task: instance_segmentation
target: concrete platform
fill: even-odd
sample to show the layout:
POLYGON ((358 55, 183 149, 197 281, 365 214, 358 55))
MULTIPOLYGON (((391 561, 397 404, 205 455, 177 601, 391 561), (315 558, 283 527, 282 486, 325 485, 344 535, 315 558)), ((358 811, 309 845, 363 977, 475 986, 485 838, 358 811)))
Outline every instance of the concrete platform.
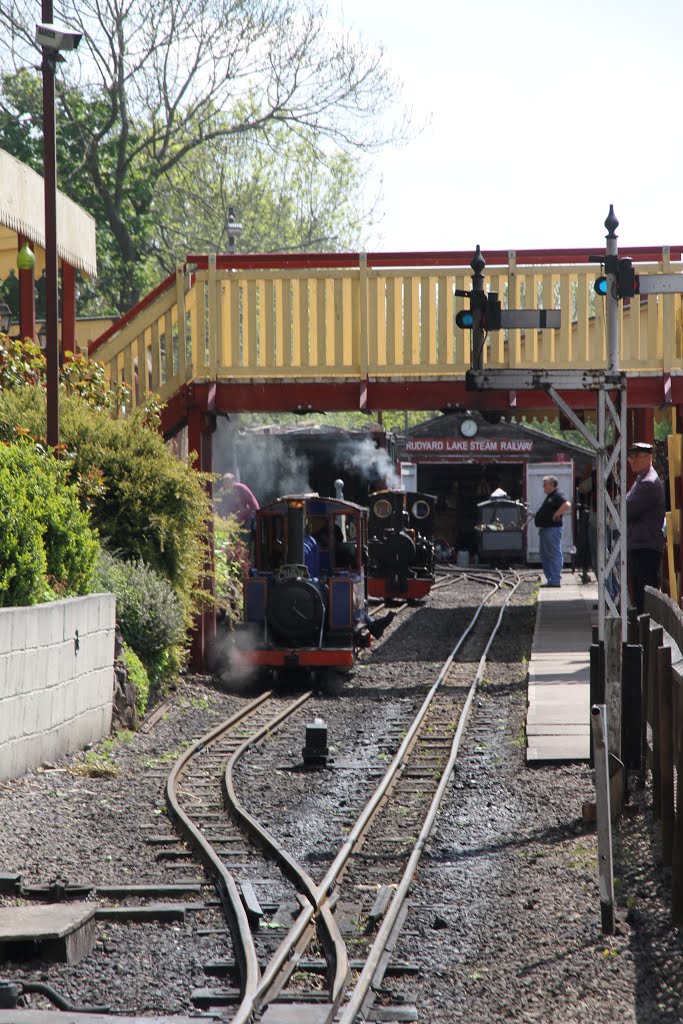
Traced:
POLYGON ((94 903, 77 902, 68 903, 43 904, 36 906, 13 906, 0 908, 0 961, 7 960, 17 961, 34 957, 53 962, 75 963, 91 952, 95 944, 95 915, 97 908, 94 903))
POLYGON ((589 693, 590 649, 593 625, 597 620, 597 582, 582 584, 580 574, 563 572, 561 588, 543 588, 539 589, 535 632, 529 667, 527 729, 527 763, 560 761, 564 762, 587 761, 589 757, 590 703, 589 693))

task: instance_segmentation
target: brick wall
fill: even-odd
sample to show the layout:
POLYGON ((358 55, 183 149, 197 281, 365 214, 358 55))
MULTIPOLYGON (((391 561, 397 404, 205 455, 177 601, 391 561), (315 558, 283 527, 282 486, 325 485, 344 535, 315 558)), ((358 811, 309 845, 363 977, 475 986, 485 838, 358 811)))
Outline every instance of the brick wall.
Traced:
POLYGON ((111 594, 98 594, 30 607, 0 609, 0 779, 18 777, 30 768, 108 735, 111 727, 114 672, 115 597, 111 594))

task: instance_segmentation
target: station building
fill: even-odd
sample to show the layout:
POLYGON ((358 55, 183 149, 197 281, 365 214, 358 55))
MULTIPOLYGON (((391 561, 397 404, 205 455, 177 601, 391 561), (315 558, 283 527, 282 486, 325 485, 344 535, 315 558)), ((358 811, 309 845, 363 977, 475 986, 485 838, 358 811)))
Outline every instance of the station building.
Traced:
MULTIPOLYGON (((527 503, 532 514, 543 500, 542 480, 545 475, 557 475, 563 493, 575 504, 577 483, 595 467, 595 457, 589 449, 525 425, 475 411, 459 411, 435 417, 419 424, 397 439, 395 455, 405 477, 412 476, 420 490, 437 496, 436 534, 446 547, 475 554, 476 548, 477 504, 488 499, 493 491, 500 487, 513 499, 527 503)), ((566 521, 562 546, 568 554, 574 545, 574 516, 566 521)), ((537 538, 531 521, 527 549, 530 561, 536 561, 537 538)))

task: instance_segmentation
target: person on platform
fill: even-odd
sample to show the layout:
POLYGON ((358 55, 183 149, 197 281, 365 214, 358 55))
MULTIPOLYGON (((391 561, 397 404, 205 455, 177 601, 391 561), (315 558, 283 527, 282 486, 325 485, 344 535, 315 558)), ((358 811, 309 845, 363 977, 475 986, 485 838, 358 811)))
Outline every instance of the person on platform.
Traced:
POLYGON ((632 597, 639 615, 644 609, 644 586, 660 587, 661 560, 664 543, 665 497, 664 485, 653 466, 654 449, 652 443, 636 442, 628 448, 628 464, 637 477, 626 496, 627 522, 627 545, 632 597))
POLYGON ((223 518, 233 514, 243 527, 248 527, 254 514, 259 508, 259 504, 249 487, 244 484, 237 482, 233 473, 229 472, 224 474, 221 488, 218 495, 218 512, 223 518))
POLYGON ((587 545, 587 550, 582 553, 588 556, 590 566, 597 577, 597 472, 593 467, 592 463, 586 463, 583 468, 583 476, 577 486, 579 509, 583 504, 583 514, 585 518, 586 536, 581 537, 582 543, 587 545))
POLYGON ((563 556, 561 547, 562 533, 562 517, 571 510, 571 503, 559 489, 557 476, 548 475, 543 478, 543 487, 545 499, 536 513, 534 521, 539 531, 539 544, 541 563, 547 581, 544 586, 556 588, 561 587, 561 575, 563 564, 563 556))

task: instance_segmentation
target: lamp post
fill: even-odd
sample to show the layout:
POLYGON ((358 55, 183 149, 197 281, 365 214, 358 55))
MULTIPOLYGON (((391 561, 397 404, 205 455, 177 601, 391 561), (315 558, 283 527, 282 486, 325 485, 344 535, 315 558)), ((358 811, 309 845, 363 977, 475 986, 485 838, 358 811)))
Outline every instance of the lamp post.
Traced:
POLYGON ((241 235, 243 231, 243 226, 234 220, 234 208, 230 205, 228 212, 228 221, 227 225, 228 233, 228 253, 232 256, 235 252, 235 239, 241 235))
POLYGON ((8 334, 12 319, 12 313, 8 304, 4 302, 0 302, 0 333, 8 334))
POLYGON ((55 85, 55 64, 64 60, 59 51, 75 49, 80 41, 80 34, 53 25, 53 0, 41 0, 42 24, 36 26, 36 41, 42 46, 43 108, 43 134, 45 225, 46 305, 45 315, 47 374, 47 443, 54 448, 59 444, 59 382, 58 311, 57 199, 57 163, 56 140, 55 85))

